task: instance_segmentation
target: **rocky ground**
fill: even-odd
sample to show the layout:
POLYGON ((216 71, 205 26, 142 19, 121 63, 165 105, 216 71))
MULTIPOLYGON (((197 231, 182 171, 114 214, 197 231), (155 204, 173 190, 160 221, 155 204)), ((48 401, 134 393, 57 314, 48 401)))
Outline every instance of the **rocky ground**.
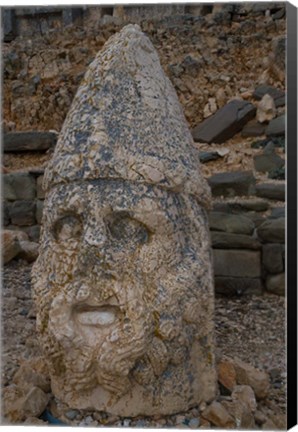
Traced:
MULTIPOLYGON (((226 356, 230 358, 238 358, 255 367, 268 373, 270 378, 270 386, 268 398, 258 401, 257 409, 258 427, 274 425, 278 428, 282 428, 285 423, 286 403, 285 388, 286 384, 285 359, 285 310, 284 297, 266 294, 262 296, 257 296, 234 298, 215 298, 216 358, 218 363, 226 356)), ((35 329, 35 315, 31 297, 31 288, 30 277, 31 265, 22 260, 15 260, 6 265, 3 270, 2 307, 3 338, 2 345, 2 386, 6 387, 13 383, 13 377, 22 363, 40 355, 35 329)), ((102 413, 82 412, 67 409, 57 404, 52 396, 48 408, 53 414, 60 415, 64 412, 63 421, 71 425, 89 426, 98 426, 107 424, 115 426, 160 427, 182 427, 187 428, 210 427, 210 423, 199 415, 206 406, 195 408, 186 413, 182 413, 164 418, 154 418, 122 419, 114 416, 108 417, 102 413)), ((221 394, 218 399, 222 401, 231 401, 231 396, 221 394)), ((30 419, 26 422, 37 423, 42 420, 30 419)))

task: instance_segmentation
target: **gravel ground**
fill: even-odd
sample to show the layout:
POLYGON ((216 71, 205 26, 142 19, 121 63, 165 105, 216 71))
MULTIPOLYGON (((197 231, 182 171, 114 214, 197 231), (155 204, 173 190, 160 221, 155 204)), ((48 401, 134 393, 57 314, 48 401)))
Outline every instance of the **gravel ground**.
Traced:
MULTIPOLYGON (((218 360, 224 355, 234 358, 237 357, 246 362, 269 373, 271 380, 271 387, 269 397, 257 406, 267 415, 276 415, 283 416, 286 411, 285 387, 286 383, 285 350, 285 301, 283 297, 267 294, 262 296, 230 298, 216 298, 215 304, 216 354, 218 360)), ((14 260, 3 268, 2 285, 2 387, 11 384, 13 375, 17 370, 23 359, 34 357, 40 354, 35 331, 35 319, 34 310, 32 306, 30 278, 31 265, 21 260, 14 260)), ((177 415, 162 419, 120 419, 116 417, 105 422, 111 423, 115 426, 160 427, 178 427, 182 421, 177 415)), ((73 425, 85 425, 96 426, 104 423, 101 414, 75 412, 70 422, 73 425)), ((189 412, 182 415, 190 423, 188 427, 197 428, 194 419, 199 411, 195 408, 189 412)))

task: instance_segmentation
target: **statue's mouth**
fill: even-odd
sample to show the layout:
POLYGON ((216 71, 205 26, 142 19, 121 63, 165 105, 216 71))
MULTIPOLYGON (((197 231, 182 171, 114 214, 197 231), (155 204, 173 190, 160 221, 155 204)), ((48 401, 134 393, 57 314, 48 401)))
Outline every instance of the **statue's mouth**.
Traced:
POLYGON ((120 313, 120 309, 118 306, 107 304, 97 306, 85 304, 75 305, 73 312, 74 317, 77 322, 81 325, 87 326, 104 327, 109 326, 115 323, 119 319, 120 313))

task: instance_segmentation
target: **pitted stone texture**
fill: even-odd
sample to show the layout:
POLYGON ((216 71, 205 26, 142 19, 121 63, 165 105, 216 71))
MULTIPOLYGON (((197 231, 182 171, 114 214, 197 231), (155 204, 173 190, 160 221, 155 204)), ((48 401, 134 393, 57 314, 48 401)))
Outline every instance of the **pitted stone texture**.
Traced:
POLYGON ((210 201, 210 191, 199 170, 199 155, 193 144, 193 140, 173 86, 162 70, 158 55, 149 39, 142 33, 138 25, 128 25, 119 33, 110 38, 91 64, 74 99, 56 146, 54 155, 45 173, 44 184, 45 191, 56 184, 82 179, 110 178, 116 180, 120 178, 134 182, 150 184, 157 184, 161 187, 176 192, 185 192, 195 195, 200 202, 205 205, 210 201))
POLYGON ((213 285, 209 233, 206 209, 200 203, 208 204, 209 191, 199 172, 198 159, 191 146, 191 138, 173 89, 161 70, 157 55, 148 39, 140 32, 139 27, 130 25, 110 40, 92 64, 76 97, 64 126, 52 161, 45 174, 46 196, 44 204, 42 236, 39 255, 33 270, 34 297, 37 309, 37 328, 50 373, 52 390, 55 396, 74 409, 93 409, 123 416, 162 415, 184 411, 193 406, 213 400, 216 394, 216 381, 213 350, 213 285))

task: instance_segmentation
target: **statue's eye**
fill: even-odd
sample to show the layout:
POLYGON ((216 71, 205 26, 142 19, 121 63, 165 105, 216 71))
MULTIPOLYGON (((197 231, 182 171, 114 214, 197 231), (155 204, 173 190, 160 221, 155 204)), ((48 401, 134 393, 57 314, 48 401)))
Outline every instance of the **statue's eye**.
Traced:
POLYGON ((108 226, 111 236, 115 239, 120 241, 124 239, 127 243, 131 242, 144 243, 148 241, 149 236, 149 232, 145 225, 138 221, 134 219, 126 212, 120 212, 115 214, 108 222, 108 226))
POLYGON ((82 232, 82 223, 80 219, 77 215, 67 215, 57 220, 54 225, 54 236, 57 241, 64 241, 72 239, 77 239, 81 236, 82 232))

